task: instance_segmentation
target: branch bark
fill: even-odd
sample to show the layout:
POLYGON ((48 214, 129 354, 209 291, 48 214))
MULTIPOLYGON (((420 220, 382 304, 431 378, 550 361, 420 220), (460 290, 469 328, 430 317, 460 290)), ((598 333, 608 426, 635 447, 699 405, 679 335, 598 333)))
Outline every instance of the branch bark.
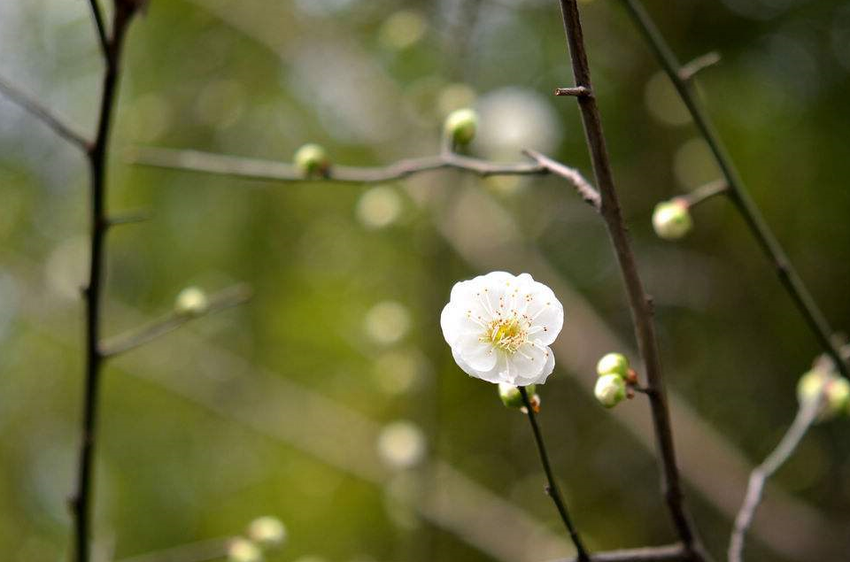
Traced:
MULTIPOLYGON (((590 558, 590 562, 685 562, 692 559, 688 551, 681 544, 675 544, 666 546, 652 547, 645 547, 633 549, 627 549, 612 551, 600 552, 593 554, 590 558)), ((557 560, 552 562, 579 562, 577 558, 557 560)))
MULTIPOLYGON (((606 224, 616 255, 626 289, 639 351, 643 359, 649 389, 648 393, 661 466, 663 493, 674 525, 683 545, 692 560, 704 560, 705 554, 685 508, 673 443, 671 424, 662 374, 651 303, 644 290, 621 211, 614 183, 599 111, 594 96, 577 97, 598 188, 601 196, 600 212, 606 224)), ((574 77, 576 86, 593 90, 578 8, 576 0, 560 0, 574 77)))
POLYGON ((763 217, 759 209, 750 196, 714 126, 704 109, 689 81, 682 77, 682 67, 651 18, 639 0, 622 0, 629 14, 648 43, 688 109, 699 131, 709 146, 729 187, 728 194, 764 253, 772 263, 782 284, 824 351, 832 357, 842 375, 850 380, 850 368, 842 358, 838 347, 832 339, 833 330, 763 217))
MULTIPOLYGON (((90 555, 90 527, 93 498, 93 466, 96 437, 100 375, 104 357, 99 348, 103 273, 105 257, 105 239, 109 224, 106 212, 106 176, 109 136, 120 74, 120 61, 127 29, 137 8, 135 0, 116 0, 112 25, 112 37, 104 40, 105 64, 97 132, 94 142, 87 150, 91 177, 91 229, 90 264, 88 282, 84 292, 86 307, 86 357, 82 433, 79 455, 76 491, 70 502, 74 523, 74 559, 78 562, 88 562, 90 555)), ((101 20, 97 3, 92 0, 91 4, 96 21, 101 20)), ((103 27, 101 22, 98 28, 100 33, 103 27)))

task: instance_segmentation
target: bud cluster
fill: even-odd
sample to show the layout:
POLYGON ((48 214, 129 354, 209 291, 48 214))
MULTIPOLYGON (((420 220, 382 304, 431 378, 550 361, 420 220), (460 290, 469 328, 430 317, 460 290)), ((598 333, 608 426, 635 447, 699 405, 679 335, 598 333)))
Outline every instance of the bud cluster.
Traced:
POLYGON ((598 378, 594 390, 595 397, 605 408, 612 408, 624 399, 633 397, 633 389, 637 382, 637 376, 634 370, 630 368, 628 360, 622 353, 608 353, 599 360, 597 367, 598 378))

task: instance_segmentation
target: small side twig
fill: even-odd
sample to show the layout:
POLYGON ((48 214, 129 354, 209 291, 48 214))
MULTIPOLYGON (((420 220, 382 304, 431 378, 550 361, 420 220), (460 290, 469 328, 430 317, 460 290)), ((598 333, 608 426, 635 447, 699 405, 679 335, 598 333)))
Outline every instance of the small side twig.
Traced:
POLYGON ((578 562, 590 562, 590 557, 570 517, 559 487, 552 471, 542 434, 538 425, 534 409, 530 401, 525 387, 518 387, 524 403, 545 474, 548 480, 547 493, 552 499, 570 536, 576 548, 578 562))
POLYGON ((576 87, 560 87, 555 89, 554 94, 556 96, 570 96, 577 97, 590 96, 593 94, 589 88, 582 86, 578 86, 576 87))
POLYGON ((678 197, 678 199, 683 200, 688 206, 692 208, 701 203, 709 199, 718 195, 729 193, 728 181, 721 179, 703 185, 693 190, 688 193, 678 197))
POLYGON ((694 59, 688 63, 682 66, 678 73, 679 77, 685 82, 692 80, 695 75, 705 69, 717 64, 721 61, 721 56, 719 52, 715 51, 711 51, 694 59))
POLYGON ((526 149, 523 153, 554 174, 566 179, 571 182, 583 200, 600 212, 601 207, 601 200, 599 192, 576 170, 552 159, 534 150, 526 149))
POLYGON ((230 308, 246 302, 251 296, 251 289, 246 285, 240 284, 221 291, 211 296, 207 308, 203 313, 196 315, 181 314, 174 312, 131 331, 111 337, 102 343, 100 347, 102 358, 110 358, 141 346, 184 325, 192 320, 230 308))
POLYGON ((41 104, 32 97, 0 77, 0 92, 8 99, 17 105, 49 127, 58 135, 76 146, 85 152, 89 150, 90 143, 83 135, 76 132, 66 125, 47 108, 41 104))
POLYGON ((99 44, 105 57, 109 57, 109 41, 102 13, 97 0, 90 0, 91 10, 95 24, 99 42, 99 44))
POLYGON ((756 510, 760 503, 764 486, 767 480, 784 464, 795 451, 801 441, 817 418, 823 403, 822 393, 818 398, 805 401, 800 406, 793 422, 777 446, 763 462, 753 470, 750 476, 744 501, 736 517, 728 549, 728 562, 742 562, 742 555, 746 534, 753 520, 756 510))

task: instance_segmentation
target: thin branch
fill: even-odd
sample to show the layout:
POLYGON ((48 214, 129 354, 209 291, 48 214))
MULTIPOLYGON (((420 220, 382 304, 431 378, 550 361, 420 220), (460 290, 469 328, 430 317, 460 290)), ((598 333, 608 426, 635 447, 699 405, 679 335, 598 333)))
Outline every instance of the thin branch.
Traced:
POLYGON ((647 41, 687 107, 698 129, 710 148, 729 186, 729 195, 764 253, 772 263, 783 285, 825 352, 835 360, 838 369, 844 377, 850 379, 850 369, 831 338, 833 331, 825 316, 816 303, 750 196, 714 126, 701 104, 696 93, 680 75, 680 65, 669 46, 639 0, 622 0, 632 18, 647 41))
POLYGON ((778 445, 764 461, 751 473, 744 501, 736 518, 728 550, 728 562, 742 562, 742 555, 746 533, 752 523, 756 510, 760 503, 764 486, 767 480, 784 464, 795 451, 801 441, 817 418, 823 403, 822 393, 817 398, 802 402, 793 422, 778 445))
MULTIPOLYGON (((684 562, 691 560, 691 556, 686 549, 679 544, 654 547, 645 547, 633 549, 627 549, 594 553, 590 558, 590 562, 684 562)), ((551 562, 579 562, 577 558, 555 560, 551 562)))
POLYGON ((552 471, 543 437, 537 422, 534 408, 530 401, 525 387, 518 387, 522 397, 537 446, 543 468, 548 481, 546 491, 553 501, 576 549, 578 562, 589 562, 590 558, 570 517, 557 482, 552 471))
POLYGON ((712 51, 694 59, 680 68, 678 74, 681 79, 686 82, 692 80, 695 75, 705 69, 717 64, 721 61, 721 55, 716 51, 712 51))
MULTIPOLYGON (((621 211, 614 183, 599 111, 594 96, 577 97, 598 188, 601 195, 600 213, 605 221, 617 258, 626 289, 639 350, 644 362, 648 385, 651 390, 648 394, 660 458, 664 496, 675 527, 684 547, 689 552, 691 560, 704 560, 701 544, 685 507, 675 453, 665 387, 662 375, 651 302, 644 290, 621 211)), ((575 83, 592 90, 592 85, 580 18, 576 0, 560 0, 575 83)))
POLYGON ((233 537, 226 537, 195 542, 174 547, 163 550, 147 553, 123 559, 117 562, 206 562, 221 559, 227 556, 228 546, 233 537))
POLYGON ((105 57, 109 56, 110 47, 101 10, 98 3, 98 0, 90 0, 91 11, 95 22, 99 43, 105 57))
MULTIPOLYGON (((113 112, 117 98, 121 56, 128 27, 138 6, 135 0, 115 0, 112 25, 113 37, 104 44, 106 66, 103 77, 101 98, 96 137, 87 150, 91 177, 91 239, 88 283, 84 291, 86 324, 86 356, 82 428, 75 493, 69 501, 74 522, 74 561, 79 562, 90 562, 90 533, 93 499, 93 472, 99 399, 100 377, 103 358, 100 348, 101 310, 103 293, 102 289, 105 255, 105 240, 109 222, 106 211, 108 146, 113 112)), ((97 4, 92 2, 92 7, 96 10, 97 4)))
POLYGON ((194 319, 211 314, 242 304, 251 298, 252 292, 246 284, 240 284, 224 290, 211 296, 207 308, 202 313, 194 315, 174 312, 128 332, 114 336, 101 343, 100 351, 102 358, 110 358, 142 346, 159 337, 169 333, 194 319))
POLYGON ((534 150, 526 149, 523 153, 554 174, 566 179, 572 183, 583 200, 599 211, 601 207, 601 200, 599 192, 576 170, 552 159, 534 150))
POLYGON ((723 178, 703 185, 677 198, 683 200, 688 206, 692 208, 701 203, 715 196, 728 193, 729 189, 728 184, 723 178))
POLYGON ((587 88, 582 86, 576 87, 560 87, 555 89, 554 94, 556 96, 572 96, 574 97, 591 96, 592 92, 587 88))
POLYGON ((49 127, 58 135, 84 151, 89 151, 89 141, 82 135, 74 131, 66 125, 48 109, 38 102, 32 97, 19 89, 4 79, 0 78, 0 90, 6 98, 17 105, 49 127))
POLYGON ((500 175, 544 175, 549 172, 544 166, 530 163, 501 164, 448 152, 437 156, 401 160, 384 167, 356 167, 333 165, 325 177, 306 177, 290 164, 272 161, 216 154, 190 150, 178 150, 158 148, 140 147, 130 152, 127 158, 131 163, 163 168, 176 168, 243 178, 284 182, 328 182, 357 184, 386 182, 403 179, 415 174, 444 169, 454 169, 470 172, 482 177, 500 175))

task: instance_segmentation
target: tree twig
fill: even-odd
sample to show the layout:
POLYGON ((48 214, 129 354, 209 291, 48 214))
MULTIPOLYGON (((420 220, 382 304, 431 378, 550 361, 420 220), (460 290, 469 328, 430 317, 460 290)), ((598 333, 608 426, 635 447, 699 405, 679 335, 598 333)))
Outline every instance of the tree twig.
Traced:
POLYGON ((709 146, 729 186, 729 195, 762 250, 772 263, 782 283, 824 351, 832 357, 842 375, 850 380, 850 369, 831 338, 833 331, 824 315, 794 268, 786 254, 750 196, 715 128, 689 82, 681 77, 679 62, 639 0, 622 0, 627 10, 648 43, 688 109, 699 131, 709 146))
POLYGON ((599 192, 576 170, 552 159, 534 150, 527 149, 522 152, 552 173, 566 179, 572 183, 583 200, 599 211, 601 207, 601 200, 599 192))
POLYGON ((712 51, 694 59, 680 68, 678 74, 681 79, 686 82, 692 80, 695 75, 703 70, 719 63, 721 59, 720 53, 712 51))
POLYGON ((240 284, 223 290, 210 297, 208 305, 204 312, 196 315, 184 314, 173 312, 140 327, 125 333, 114 336, 101 343, 100 353, 103 358, 110 358, 141 346, 184 325, 194 319, 230 308, 246 302, 251 296, 251 290, 246 284, 240 284))
POLYGON ((579 534, 571 519, 555 477, 552 471, 545 444, 536 417, 535 411, 530 401, 525 387, 518 387, 524 403, 542 464, 548 483, 546 491, 553 501, 576 549, 578 562, 590 562, 590 557, 584 546, 579 534))
MULTIPOLYGON (((684 504, 678 469, 676 462, 671 425, 650 300, 644 290, 621 211, 618 197, 615 188, 599 111, 594 96, 577 97, 598 188, 601 195, 600 212, 606 224, 616 255, 626 289, 639 351, 643 359, 649 388, 649 398, 662 471, 663 493, 675 527, 684 547, 690 554, 692 560, 703 560, 705 556, 699 539, 692 525, 684 504)), ((560 0, 564 25, 568 43, 575 84, 593 90, 578 8, 576 0, 560 0)))
POLYGON ((760 503, 765 483, 790 457, 794 453, 802 439, 816 420, 823 403, 823 397, 822 392, 819 397, 802 402, 793 422, 777 446, 763 462, 753 470, 750 476, 744 500, 735 520, 728 549, 728 562, 741 562, 746 534, 752 522, 757 508, 760 503))
POLYGON ((0 78, 0 91, 8 99, 17 105, 49 127, 58 135, 84 151, 89 151, 89 141, 82 135, 76 132, 66 125, 47 108, 33 98, 4 79, 0 78))
POLYGON ((692 208, 701 203, 711 198, 721 194, 726 194, 728 191, 728 184, 725 180, 721 179, 703 185, 677 198, 684 201, 688 206, 692 208))
POLYGON ((104 57, 109 57, 110 46, 107 33, 104 22, 103 16, 97 0, 90 0, 91 11, 95 23, 99 44, 102 50, 104 57))
MULTIPOLYGON (((105 64, 97 131, 94 143, 89 146, 87 152, 91 177, 91 239, 89 277, 84 293, 86 305, 86 358, 82 429, 76 490, 70 502, 74 523, 74 559, 78 562, 88 562, 90 555, 90 527, 93 499, 93 465, 96 437, 100 376, 103 359, 100 349, 101 308, 105 253, 105 239, 109 224, 106 212, 106 177, 109 135, 113 111, 117 97, 117 89, 120 72, 120 61, 127 29, 137 8, 136 0, 116 0, 113 14, 112 37, 105 41, 105 64)), ((97 2, 92 2, 95 18, 99 19, 97 2)))

